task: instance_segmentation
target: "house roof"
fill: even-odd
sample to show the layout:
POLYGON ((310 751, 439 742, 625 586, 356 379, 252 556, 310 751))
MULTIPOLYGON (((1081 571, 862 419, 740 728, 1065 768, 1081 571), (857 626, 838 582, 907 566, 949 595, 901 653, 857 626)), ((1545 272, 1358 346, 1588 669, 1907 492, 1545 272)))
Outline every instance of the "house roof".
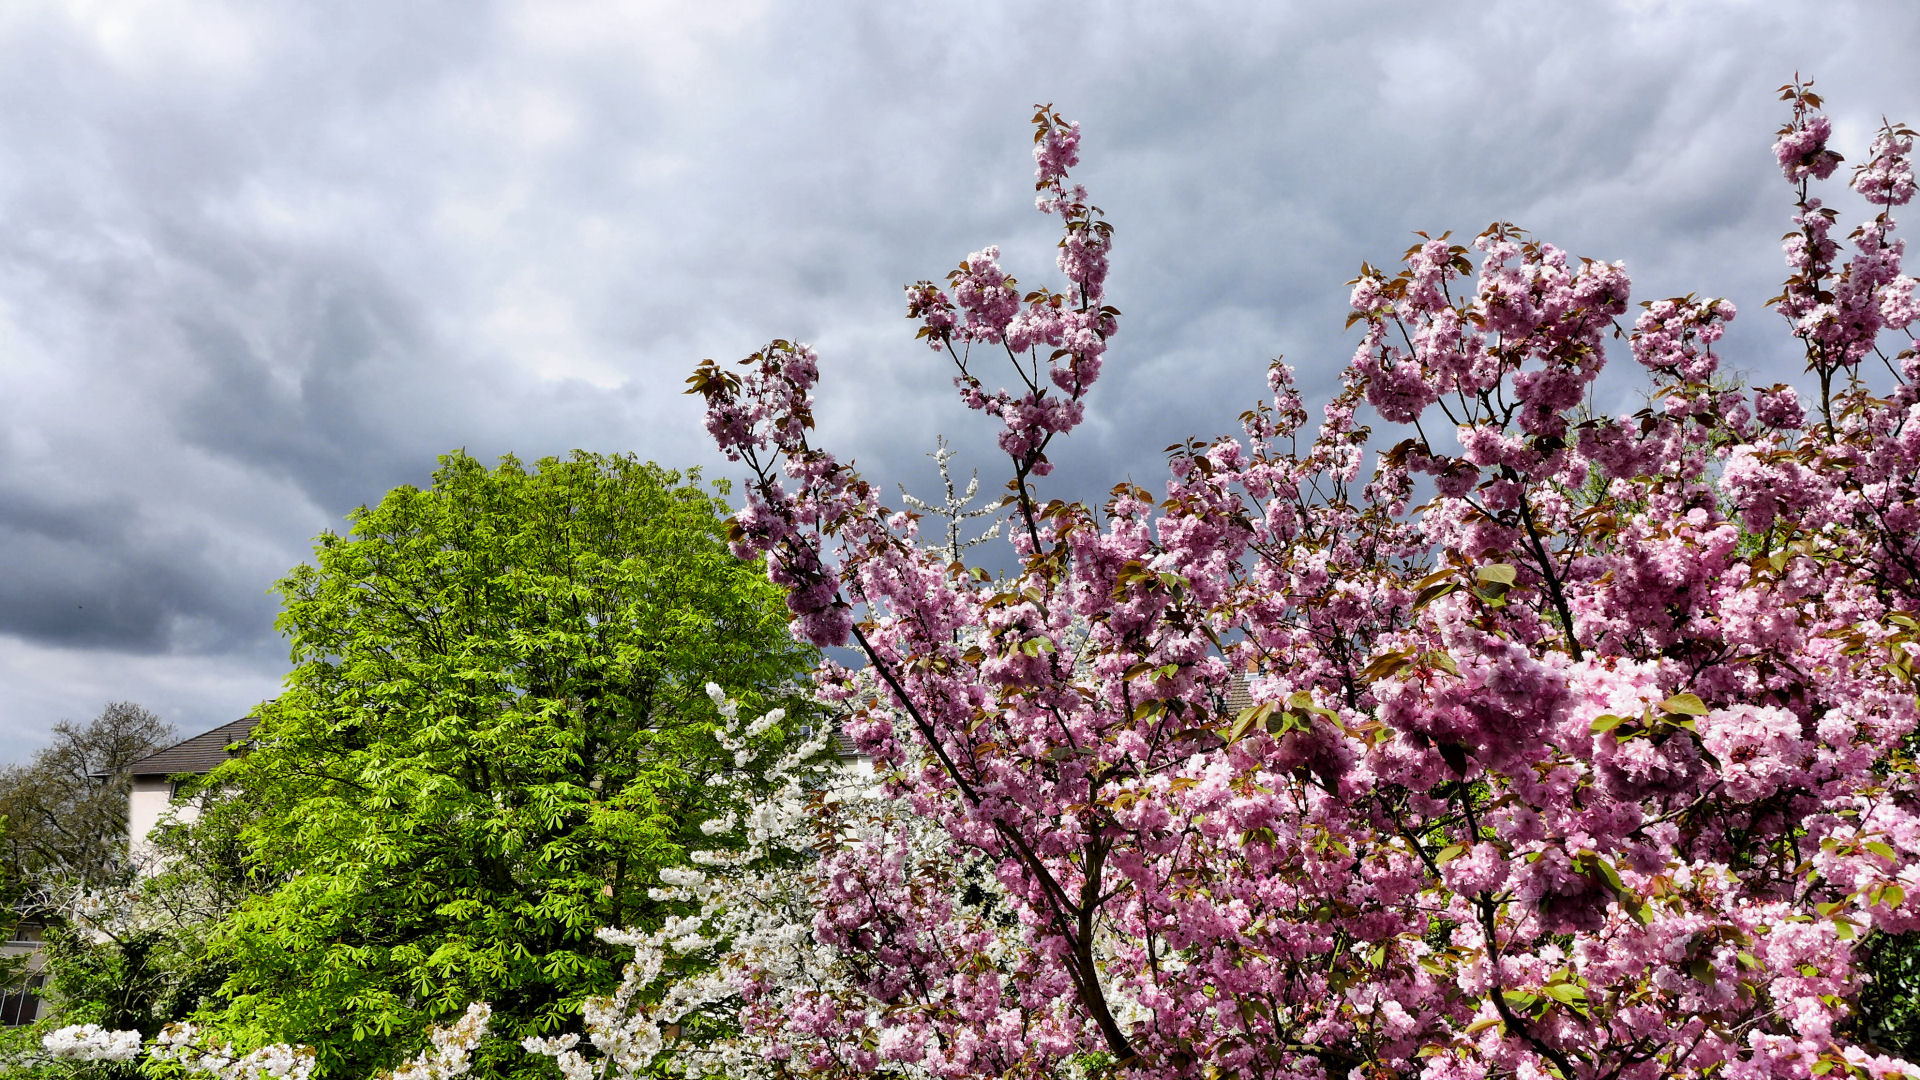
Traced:
POLYGON ((182 774, 205 774, 232 756, 227 749, 232 744, 245 741, 257 721, 254 717, 246 717, 182 741, 130 764, 121 771, 132 776, 170 776, 182 774))
POLYGON ((836 756, 842 759, 847 759, 860 756, 860 752, 851 737, 839 723, 835 721, 831 734, 831 745, 836 756))
POLYGON ((1249 676, 1245 671, 1236 669, 1230 676, 1228 691, 1228 707, 1230 715, 1253 706, 1249 676))

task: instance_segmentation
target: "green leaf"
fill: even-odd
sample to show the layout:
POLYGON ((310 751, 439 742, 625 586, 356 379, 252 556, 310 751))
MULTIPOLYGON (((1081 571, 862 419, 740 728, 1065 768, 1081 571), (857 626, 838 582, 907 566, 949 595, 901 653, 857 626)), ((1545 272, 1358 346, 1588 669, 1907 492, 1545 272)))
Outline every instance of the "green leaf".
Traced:
POLYGON ((1531 1012, 1539 1002, 1539 997, 1531 993, 1515 990, 1503 990, 1502 996, 1510 1008, 1520 1012, 1531 1012))
POLYGON ((1586 999, 1585 989, 1575 984, 1562 982, 1548 984, 1542 988, 1542 994, 1565 1005, 1585 1004, 1586 999))
POLYGON ((1502 563, 1483 565, 1476 570, 1476 578, 1481 581, 1508 586, 1514 585, 1517 579, 1517 572, 1514 566, 1502 563))
POLYGON ((1268 718, 1265 726, 1268 733, 1277 735, 1295 731, 1303 731, 1311 729, 1309 723, 1300 715, 1290 711, 1278 711, 1268 718))
POLYGON ((1671 714, 1693 716, 1707 716, 1708 709, 1703 700, 1693 693, 1682 693, 1671 696, 1660 704, 1661 711, 1671 714))
POLYGON ((1600 875, 1608 889, 1617 895, 1627 894, 1626 889, 1614 866, 1608 861, 1602 858, 1595 857, 1587 861, 1592 870, 1600 875))
POLYGON ((1269 701, 1240 710, 1229 730, 1227 738, 1230 743, 1242 738, 1257 725, 1262 725, 1275 711, 1275 705, 1269 701))

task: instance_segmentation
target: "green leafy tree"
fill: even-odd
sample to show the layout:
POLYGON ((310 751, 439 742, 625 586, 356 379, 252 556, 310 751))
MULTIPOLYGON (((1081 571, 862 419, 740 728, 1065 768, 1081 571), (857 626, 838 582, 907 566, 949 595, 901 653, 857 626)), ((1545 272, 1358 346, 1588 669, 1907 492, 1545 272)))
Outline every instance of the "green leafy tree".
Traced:
POLYGON ((157 716, 134 702, 109 703, 98 716, 82 725, 62 720, 54 726, 51 740, 26 764, 0 767, 0 895, 18 915, 39 921, 56 916, 56 894, 67 887, 117 884, 128 875, 127 823, 129 779, 120 770, 171 741, 172 728, 157 716))
POLYGON ((1911 932, 1895 935, 1875 933, 1862 945, 1863 967, 1873 979, 1861 993, 1855 1030, 1868 1041, 1886 1051, 1910 1059, 1920 1054, 1920 934, 1911 932))
MULTIPOLYGON (((85 1018, 125 1019, 107 1001, 125 995, 126 979, 80 979, 79 969, 122 964, 118 950, 71 926, 75 898, 122 888, 131 876, 127 839, 128 790, 131 782, 122 769, 172 741, 173 730, 165 721, 138 704, 116 701, 84 724, 62 720, 53 727, 50 741, 26 763, 0 767, 0 934, 12 937, 21 923, 44 929, 47 954, 41 958, 57 1016, 32 1027, 0 1031, 0 1076, 35 1076, 38 1032, 77 1012, 85 1018), (84 964, 66 965, 69 954, 84 955, 84 964)), ((0 989, 12 989, 30 976, 31 961, 25 954, 0 959, 0 989)), ((91 1066, 93 1075, 115 1075, 113 1066, 91 1066)))
POLYGON ((495 1076, 541 1067, 511 1046, 524 1036, 552 1031, 617 982, 617 952, 594 936, 598 927, 655 925, 665 912, 647 896, 661 867, 681 862, 691 847, 713 847, 698 825, 724 811, 707 779, 722 766, 708 681, 758 707, 786 704, 793 726, 805 718, 793 689, 813 657, 787 636, 785 608, 760 568, 727 553, 723 502, 681 474, 630 458, 576 454, 527 469, 510 456, 493 470, 460 453, 443 458, 430 489, 400 488, 351 516, 348 534, 320 536, 313 561, 278 583, 295 667, 280 698, 262 707, 254 751, 223 765, 211 779, 234 793, 216 814, 244 816, 239 832, 257 888, 211 935, 213 960, 230 966, 222 1008, 201 1014, 239 1044, 286 1041, 314 1046, 328 1075, 360 1075, 416 1052, 430 1024, 449 1022, 476 999, 493 1003, 496 1035, 478 1068, 495 1076))

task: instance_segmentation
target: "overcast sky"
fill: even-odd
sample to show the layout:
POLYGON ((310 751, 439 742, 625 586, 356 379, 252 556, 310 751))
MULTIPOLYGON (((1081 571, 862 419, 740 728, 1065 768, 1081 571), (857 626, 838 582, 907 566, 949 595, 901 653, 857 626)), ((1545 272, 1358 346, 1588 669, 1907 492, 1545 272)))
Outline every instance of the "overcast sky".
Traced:
MULTIPOLYGON (((1082 179, 1118 229, 1111 298, 1126 313, 1087 425, 1057 455, 1056 493, 1088 496, 1127 476, 1157 484, 1166 443, 1227 430, 1261 391, 1266 360, 1281 352, 1323 393, 1354 343, 1343 331, 1345 284, 1363 260, 1392 263, 1419 229, 1465 233, 1508 219, 1581 255, 1626 260, 1639 296, 1728 295, 1744 310, 1726 347, 1733 363, 1772 380, 1795 372, 1765 299, 1775 291, 1790 198, 1767 152, 1783 113, 1773 90, 1797 71, 1817 77, 1847 156, 1856 161, 1880 115, 1920 122, 1920 4, 1890 3, 1079 4, 486 2, 325 4, 10 0, 0 7, 0 737, 0 761, 24 759, 59 718, 88 719, 110 700, 140 701, 189 734, 232 720, 275 691, 288 666, 269 588, 353 507, 429 477, 436 455, 628 451, 672 465, 717 465, 681 381, 701 357, 738 358, 776 335, 812 341, 822 352, 821 437, 883 483, 930 488, 932 436, 945 431, 996 488, 990 427, 953 401, 947 374, 903 319, 900 288, 996 241, 1024 282, 1051 281, 1052 229, 1031 207, 1030 105, 1049 101, 1084 126, 1082 179)), ((1623 371, 1607 390, 1629 411, 1634 380, 1623 371)))

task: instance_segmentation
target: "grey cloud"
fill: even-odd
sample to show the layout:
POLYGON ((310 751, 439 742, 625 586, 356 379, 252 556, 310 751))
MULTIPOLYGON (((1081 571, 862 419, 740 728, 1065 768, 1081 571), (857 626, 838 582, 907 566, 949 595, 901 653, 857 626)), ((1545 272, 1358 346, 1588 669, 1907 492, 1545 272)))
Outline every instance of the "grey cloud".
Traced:
POLYGON ((71 648, 110 648, 137 653, 156 653, 182 641, 207 650, 233 649, 254 637, 245 624, 272 614, 270 605, 254 601, 224 576, 219 555, 222 544, 203 527, 155 528, 141 520, 144 511, 128 497, 64 502, 44 492, 0 488, 0 563, 12 568, 0 580, 0 632, 71 648))

